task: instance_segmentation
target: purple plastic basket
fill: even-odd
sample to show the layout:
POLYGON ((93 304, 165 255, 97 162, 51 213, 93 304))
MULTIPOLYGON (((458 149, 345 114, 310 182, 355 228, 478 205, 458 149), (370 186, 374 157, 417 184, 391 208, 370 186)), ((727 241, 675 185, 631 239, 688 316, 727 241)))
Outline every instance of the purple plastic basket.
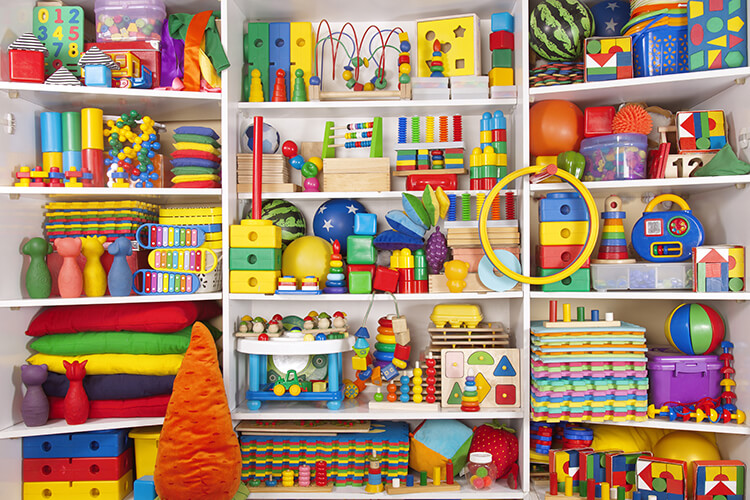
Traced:
POLYGON ((634 72, 635 77, 641 77, 688 72, 687 26, 664 26, 648 27, 632 36, 634 72))
POLYGON ((721 394, 721 388, 719 384, 722 379, 721 370, 723 364, 717 355, 687 355, 673 351, 667 348, 651 348, 647 354, 648 360, 647 367, 649 374, 649 393, 651 402, 658 408, 670 401, 686 404, 692 403, 706 397, 715 398, 721 394))

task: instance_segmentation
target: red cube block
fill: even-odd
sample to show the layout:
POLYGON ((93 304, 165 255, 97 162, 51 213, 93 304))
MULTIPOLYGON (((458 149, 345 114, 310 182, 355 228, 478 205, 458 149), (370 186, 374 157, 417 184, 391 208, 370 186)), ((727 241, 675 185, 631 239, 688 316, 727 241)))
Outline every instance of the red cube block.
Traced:
POLYGON ((584 116, 584 135, 586 138, 612 134, 612 122, 616 112, 614 106, 602 106, 598 107, 589 107, 585 109, 584 116))
POLYGON ((44 83, 45 79, 44 61, 45 57, 44 52, 12 49, 8 51, 9 55, 9 76, 11 81, 33 83, 44 83))
MULTIPOLYGON (((560 269, 569 266, 577 256, 584 246, 580 245, 546 245, 544 246, 537 246, 536 253, 536 258, 537 266, 546 269, 560 269)), ((588 268, 591 263, 587 258, 582 268, 588 268)))
POLYGON ((363 271, 370 272, 374 277, 375 269, 375 264, 347 264, 347 275, 352 272, 363 271))
POLYGON ((490 50, 507 49, 514 50, 514 34, 510 32, 506 31, 497 31, 490 34, 490 50))
POLYGON ((411 350, 411 346, 407 345, 395 344, 394 358, 404 361, 408 361, 410 354, 411 350))
POLYGON ((374 273, 373 284, 373 289, 375 290, 387 292, 396 293, 398 284, 399 275, 398 271, 382 266, 377 266, 374 273))

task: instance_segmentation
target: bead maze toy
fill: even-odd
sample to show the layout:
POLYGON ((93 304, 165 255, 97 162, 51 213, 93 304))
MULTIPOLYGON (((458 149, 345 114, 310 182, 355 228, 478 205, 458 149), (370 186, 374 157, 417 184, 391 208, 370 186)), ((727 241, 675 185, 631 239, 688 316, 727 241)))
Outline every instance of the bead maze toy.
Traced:
POLYGON ((723 498, 727 500, 743 500, 745 493, 745 477, 746 467, 743 462, 735 460, 694 460, 692 464, 693 483, 692 499, 697 500, 719 500, 723 498))
POLYGON ((519 350, 515 349, 486 349, 482 348, 460 349, 445 347, 441 349, 441 406, 449 408, 459 406, 465 411, 476 411, 480 408, 496 408, 500 407, 511 408, 520 406, 519 350), (459 381, 465 381, 466 385, 462 392, 459 381), (466 394, 469 389, 473 396, 466 394))
POLYGON ((631 235, 631 241, 634 249, 642 259, 652 262, 679 262, 692 259, 692 248, 701 246, 704 240, 704 229, 699 220, 692 214, 692 210, 684 199, 674 194, 663 194, 656 197, 648 203, 641 218, 634 224, 631 235), (660 203, 667 201, 677 204, 681 210, 674 210, 654 212, 654 208, 660 203))
POLYGON ((531 321, 532 420, 537 421, 557 422, 563 420, 574 422, 611 420, 620 421, 632 420, 641 421, 647 418, 648 381, 646 367, 645 329, 629 323, 613 321, 599 322, 599 311, 591 310, 591 321, 586 321, 584 307, 577 308, 577 321, 572 321, 570 304, 563 304, 563 322, 557 322, 557 301, 550 301, 549 321, 531 321))
POLYGON ((311 101, 332 100, 389 98, 411 100, 411 64, 410 54, 411 46, 407 32, 398 27, 388 30, 379 28, 373 25, 368 26, 361 38, 357 36, 356 28, 349 22, 345 23, 339 31, 333 32, 327 20, 323 19, 319 23, 316 33, 314 52, 313 74, 309 81, 309 96, 311 101), (322 86, 323 67, 326 41, 330 44, 331 54, 332 81, 335 80, 339 50, 343 49, 346 55, 343 64, 342 76, 347 88, 354 91, 323 91, 322 86), (397 90, 387 90, 388 83, 386 72, 386 56, 388 48, 398 53, 397 65, 399 74, 397 90), (376 65, 374 75, 369 82, 363 84, 359 82, 361 71, 372 64, 376 65), (398 36, 398 48, 388 44, 394 33, 398 36), (328 37, 320 37, 324 24, 328 31, 328 37), (347 44, 341 40, 344 36, 351 44, 351 51, 347 48, 347 44), (352 35, 347 34, 347 27, 351 29, 352 35), (371 29, 375 32, 367 39, 371 29))
POLYGON ((372 121, 353 123, 337 126, 331 121, 326 122, 325 127, 322 152, 323 191, 390 191, 390 160, 383 157, 382 140, 382 117, 374 117, 372 121), (336 158, 336 148, 354 149, 369 148, 369 158, 336 158), (338 130, 347 130, 343 135, 339 134, 338 130), (337 143, 336 139, 345 139, 343 143, 337 143))

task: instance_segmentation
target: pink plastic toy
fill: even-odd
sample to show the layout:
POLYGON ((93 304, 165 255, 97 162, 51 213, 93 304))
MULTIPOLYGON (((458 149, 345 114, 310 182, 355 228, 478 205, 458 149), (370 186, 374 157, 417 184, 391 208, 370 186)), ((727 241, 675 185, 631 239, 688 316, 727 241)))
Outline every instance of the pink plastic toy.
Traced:
POLYGON ((63 360, 63 364, 66 370, 66 376, 69 381, 69 387, 64 400, 64 415, 67 424, 72 425, 84 424, 87 421, 89 413, 89 401, 82 382, 86 372, 85 367, 87 360, 82 362, 76 361, 70 362, 63 360))
POLYGON ((81 295, 83 288, 83 277, 82 272, 76 261, 81 252, 82 244, 80 238, 59 238, 54 240, 54 248, 63 259, 63 262, 58 275, 58 287, 60 292, 60 296, 65 298, 78 297, 81 295))

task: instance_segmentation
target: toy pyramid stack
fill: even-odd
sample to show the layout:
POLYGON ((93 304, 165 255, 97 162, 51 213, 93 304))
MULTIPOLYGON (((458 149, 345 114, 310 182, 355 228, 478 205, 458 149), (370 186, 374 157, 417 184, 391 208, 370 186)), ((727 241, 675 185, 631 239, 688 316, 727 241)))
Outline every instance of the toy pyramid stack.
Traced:
POLYGON ((648 374, 646 370, 646 351, 645 328, 613 319, 610 312, 605 321, 599 321, 599 311, 591 310, 591 320, 586 320, 584 307, 577 307, 577 320, 571 321, 570 304, 563 304, 563 321, 557 321, 557 301, 550 301, 549 321, 531 321, 531 384, 532 420, 537 421, 557 422, 646 420, 648 401, 648 374))
POLYGON ((490 87, 497 87, 512 86, 514 82, 513 58, 515 41, 514 40, 514 18, 509 12, 501 12, 492 14, 491 21, 490 48, 492 56, 492 68, 489 73, 489 83, 490 87))

